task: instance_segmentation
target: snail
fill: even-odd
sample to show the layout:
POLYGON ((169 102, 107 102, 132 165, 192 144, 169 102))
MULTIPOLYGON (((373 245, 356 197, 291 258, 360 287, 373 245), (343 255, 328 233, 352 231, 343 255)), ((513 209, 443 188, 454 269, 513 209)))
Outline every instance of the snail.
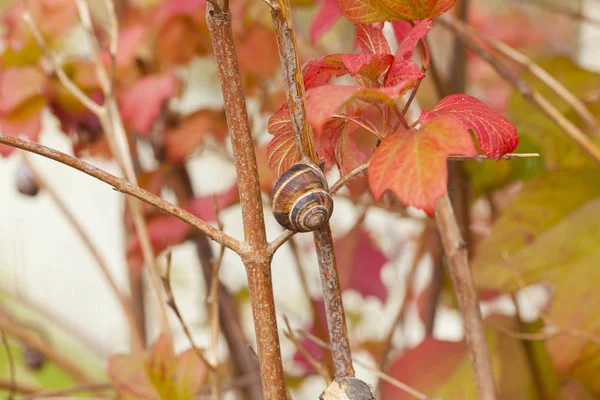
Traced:
POLYGON ((296 232, 308 232, 316 230, 324 225, 329 219, 333 211, 333 199, 330 193, 326 179, 322 171, 317 166, 302 162, 295 164, 278 179, 273 188, 273 213, 276 219, 283 227, 296 232))

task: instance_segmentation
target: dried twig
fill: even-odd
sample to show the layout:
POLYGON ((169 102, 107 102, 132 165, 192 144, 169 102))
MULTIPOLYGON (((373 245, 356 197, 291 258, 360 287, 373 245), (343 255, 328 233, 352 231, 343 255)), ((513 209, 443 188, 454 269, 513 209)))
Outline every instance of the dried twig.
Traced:
POLYGON ((56 397, 65 398, 70 395, 78 393, 87 392, 101 392, 105 391, 112 390, 112 385, 109 383, 92 383, 90 384, 81 384, 77 385, 67 388, 61 389, 43 390, 37 391, 28 396, 22 398, 19 400, 33 400, 41 398, 45 398, 49 397, 56 398, 56 397))
POLYGON ((114 295, 118 301, 124 316, 127 321, 129 326, 133 349, 143 349, 143 345, 131 307, 130 300, 119 289, 110 272, 108 264, 102 256, 100 251, 67 205, 47 179, 37 169, 28 156, 23 157, 34 179, 46 194, 47 193, 67 221, 75 231, 94 260, 97 266, 114 295))
POLYGON ((167 298, 166 303, 172 310, 176 316, 185 334, 189 341, 192 348, 198 357, 209 369, 211 373, 215 374, 217 373, 215 367, 204 357, 204 352, 197 347, 188 326, 185 322, 175 299, 170 280, 172 261, 172 254, 170 250, 166 253, 167 263, 166 275, 161 280, 167 298))
MULTIPOLYGON (((85 0, 77 0, 76 3, 80 19, 86 33, 86 38, 92 46, 92 55, 97 75, 103 91, 105 99, 103 105, 99 105, 89 98, 73 81, 68 78, 54 53, 49 49, 34 20, 30 11, 26 12, 23 17, 30 27, 38 44, 44 53, 48 57, 62 84, 91 111, 97 116, 102 126, 110 148, 126 180, 137 186, 137 181, 126 135, 112 87, 106 71, 101 63, 100 48, 98 41, 94 34, 89 8, 85 0)), ((162 299, 160 279, 148 230, 142 212, 140 203, 134 199, 127 197, 126 202, 132 214, 134 225, 140 241, 144 261, 148 268, 151 282, 156 295, 161 324, 161 330, 166 335, 168 342, 172 344, 172 337, 167 317, 166 308, 162 299)), ((114 7, 106 7, 111 22, 109 26, 118 29, 117 18, 114 14, 114 7)), ((110 36, 111 40, 117 40, 117 32, 112 32, 110 36)), ((110 49, 116 49, 116 44, 112 43, 110 49)))
POLYGON ((469 348, 474 371, 475 381, 480 400, 493 400, 497 399, 496 389, 490 357, 484 332, 479 304, 468 263, 467 253, 448 195, 444 195, 435 205, 435 215, 442 240, 443 248, 448 260, 448 267, 458 301, 459 308, 464 320, 467 344, 469 348))
POLYGON ((449 19, 442 17, 437 19, 440 24, 453 32, 474 52, 483 59, 493 68, 509 83, 517 90, 522 97, 540 110, 590 157, 600 166, 600 149, 584 132, 568 119, 545 97, 533 89, 530 85, 511 70, 494 55, 477 43, 478 38, 457 24, 452 23, 449 19))
POLYGON ((287 330, 284 331, 284 335, 292 342, 298 351, 308 362, 313 368, 324 380, 326 385, 329 385, 333 379, 328 370, 323 364, 318 362, 306 349, 300 342, 296 337, 291 328, 289 321, 287 317, 284 318, 287 330))
POLYGON ((449 16, 443 17, 451 24, 469 34, 478 38, 503 55, 513 61, 525 68, 532 74, 550 88, 554 93, 565 101, 582 119, 592 130, 597 137, 600 137, 600 126, 597 120, 581 100, 580 100, 560 82, 523 53, 498 40, 484 36, 468 25, 449 16))
MULTIPOLYGON (((373 373, 380 379, 389 383, 395 387, 411 395, 420 400, 436 400, 416 390, 405 383, 401 382, 373 366, 368 363, 364 362, 359 359, 355 359, 354 362, 358 365, 360 365, 373 373)), ((297 329, 296 332, 300 335, 310 340, 321 347, 328 350, 332 351, 333 347, 310 333, 303 330, 297 329)))
POLYGON ((88 163, 51 148, 42 145, 37 143, 6 135, 0 133, 0 143, 21 149, 56 161, 85 173, 111 186, 118 191, 134 197, 158 208, 165 212, 202 231, 210 238, 222 244, 228 248, 241 255, 245 255, 247 251, 246 247, 238 240, 215 228, 206 222, 190 213, 147 191, 88 163))

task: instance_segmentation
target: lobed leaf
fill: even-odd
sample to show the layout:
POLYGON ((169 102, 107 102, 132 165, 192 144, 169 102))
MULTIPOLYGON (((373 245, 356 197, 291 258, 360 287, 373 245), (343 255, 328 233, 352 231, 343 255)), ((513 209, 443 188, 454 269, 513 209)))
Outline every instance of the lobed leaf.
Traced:
POLYGON ((380 146, 376 149, 370 162, 369 171, 369 185, 376 201, 380 200, 382 196, 387 190, 391 190, 405 205, 412 206, 425 211, 428 215, 433 216, 434 203, 447 192, 447 157, 452 154, 477 155, 476 149, 468 132, 457 119, 446 116, 438 116, 424 123, 419 129, 397 132, 383 139, 380 146))
POLYGON ((448 96, 437 103, 435 107, 429 112, 423 112, 420 118, 421 121, 426 121, 434 115, 447 115, 452 116, 462 123, 468 129, 473 130, 478 141, 480 148, 490 157, 500 157, 507 153, 514 151, 518 144, 518 137, 516 129, 512 123, 505 117, 490 108, 476 98, 463 94, 457 94, 448 96))
POLYGON ((361 52, 365 54, 391 54, 391 50, 382 30, 383 26, 378 27, 373 25, 357 24, 356 27, 356 43, 361 52))

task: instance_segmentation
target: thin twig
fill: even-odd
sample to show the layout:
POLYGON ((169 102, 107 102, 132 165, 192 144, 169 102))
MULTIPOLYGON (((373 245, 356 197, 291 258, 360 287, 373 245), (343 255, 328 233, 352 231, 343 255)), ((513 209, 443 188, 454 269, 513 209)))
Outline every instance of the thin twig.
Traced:
POLYGON ((176 316, 183 330, 189 341, 192 348, 198 357, 207 367, 211 373, 216 373, 216 369, 205 357, 203 353, 196 345, 194 341, 190 330, 188 326, 185 322, 178 306, 177 305, 172 288, 170 279, 172 262, 171 256, 172 256, 170 249, 166 254, 167 262, 167 268, 165 276, 162 278, 162 282, 165 292, 167 298, 166 303, 172 310, 176 316))
MULTIPOLYGON (((483 155, 470 156, 456 155, 447 156, 449 160, 458 161, 463 160, 486 161, 491 161, 510 160, 516 158, 531 158, 540 157, 539 153, 508 153, 501 157, 490 157, 483 155)), ((341 190, 348 182, 361 173, 367 170, 369 166, 369 161, 357 167, 341 178, 332 185, 330 191, 331 194, 335 194, 341 190)), ((297 233, 287 230, 286 230, 268 244, 269 253, 274 254, 276 250, 288 241, 292 237, 297 233)))
POLYGON ((87 108, 97 115, 101 115, 105 113, 104 107, 93 100, 72 81, 65 72, 56 54, 50 51, 38 27, 33 19, 31 12, 28 7, 28 1, 23 2, 28 10, 23 15, 23 19, 29 26, 32 31, 35 40, 51 63, 53 69, 62 85, 82 103, 87 108))
POLYGON ((445 18, 443 17, 437 19, 441 25, 455 33, 470 49, 487 62, 493 68, 509 83, 514 87, 522 97, 540 110, 590 157, 600 166, 600 148, 579 128, 568 119, 545 97, 531 87, 526 81, 522 79, 505 65, 494 55, 477 43, 477 37, 471 34, 460 26, 445 18))
MULTIPOLYGON (((213 265, 212 278, 208 295, 206 300, 209 310, 209 315, 211 335, 207 359, 210 361, 215 369, 218 365, 218 356, 219 324, 219 301, 217 297, 220 282, 219 277, 220 270, 225 252, 225 247, 221 246, 218 258, 212 262, 213 265)), ((219 230, 225 229, 220 216, 220 210, 216 196, 213 196, 213 206, 219 230)), ((214 394, 217 399, 221 398, 220 389, 218 383, 218 376, 214 376, 214 394)))
POLYGON ((15 392, 16 384, 16 376, 15 365, 11 349, 10 348, 6 334, 4 330, 0 328, 0 335, 2 342, 4 348, 6 352, 9 367, 10 381, 10 388, 8 396, 8 400, 12 400, 15 392))
POLYGON ((489 37, 484 36, 468 25, 449 16, 443 17, 451 24, 464 31, 478 38, 503 55, 513 61, 525 68, 537 78, 549 87, 552 91, 566 102, 582 119, 592 130, 597 137, 600 137, 600 126, 597 120, 581 100, 580 100, 560 82, 545 70, 524 54, 502 42, 489 37))
POLYGON ((328 370, 323 364, 318 362, 306 349, 298 340, 294 334, 287 317, 283 317, 285 322, 287 330, 284 331, 284 335, 292 342, 298 351, 308 362, 313 368, 324 380, 326 385, 329 385, 333 379, 328 370))
POLYGON ((111 274, 108 264, 102 256, 100 251, 80 223, 71 210, 46 178, 37 169, 28 156, 24 156, 23 158, 31 173, 34 179, 42 189, 51 199, 70 225, 75 231, 94 260, 96 265, 119 303, 122 312, 128 323, 133 349, 143 349, 143 345, 131 307, 130 300, 121 292, 111 274))
POLYGON ((450 200, 447 194, 435 203, 435 214, 444 250, 448 260, 448 267, 458 301, 459 308, 464 320, 467 344, 469 348, 474 371, 475 383, 480 400, 497 400, 497 395, 490 356, 484 332, 480 308, 468 263, 467 251, 458 226, 450 200))
POLYGON ((78 170, 99 180, 111 186, 116 190, 120 192, 134 197, 140 200, 156 207, 165 212, 202 231, 210 238, 222 244, 228 248, 241 255, 245 255, 247 251, 246 246, 236 239, 215 228, 203 220, 163 199, 147 191, 86 162, 56 150, 37 143, 6 135, 0 133, 0 143, 21 149, 53 160, 78 170))
POLYGON ((92 383, 90 384, 81 384, 73 386, 68 388, 36 391, 35 393, 31 393, 31 395, 24 397, 18 400, 34 400, 40 398, 52 397, 54 398, 56 397, 65 398, 70 395, 78 393, 87 392, 98 392, 102 391, 113 390, 111 383, 92 383))
MULTIPOLYGON (((420 392, 406 384, 394 378, 371 365, 359 359, 355 359, 354 362, 358 365, 360 365, 375 374, 378 378, 387 382, 399 389, 415 397, 420 400, 437 400, 420 392)), ((308 339, 322 348, 332 351, 333 350, 332 346, 310 333, 300 329, 297 329, 298 334, 308 339)))

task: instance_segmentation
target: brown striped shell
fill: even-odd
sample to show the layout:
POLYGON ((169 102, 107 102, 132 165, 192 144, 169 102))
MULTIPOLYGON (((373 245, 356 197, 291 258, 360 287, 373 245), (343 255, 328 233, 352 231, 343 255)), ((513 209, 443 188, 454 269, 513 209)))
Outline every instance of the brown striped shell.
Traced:
POLYGON ((330 194, 325 176, 318 167, 307 163, 300 162, 295 164, 279 178, 273 189, 273 213, 276 219, 283 227, 296 232, 308 232, 316 230, 324 225, 329 219, 333 211, 333 200, 330 194))

